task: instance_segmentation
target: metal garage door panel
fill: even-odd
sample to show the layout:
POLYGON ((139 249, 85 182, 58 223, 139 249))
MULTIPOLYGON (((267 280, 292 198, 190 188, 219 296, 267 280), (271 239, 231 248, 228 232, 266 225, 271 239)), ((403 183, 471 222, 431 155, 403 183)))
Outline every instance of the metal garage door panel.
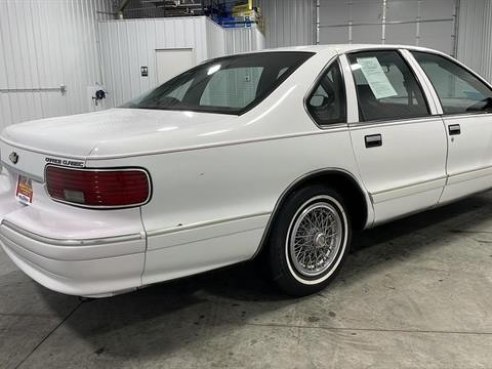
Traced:
POLYGON ((404 1, 392 1, 388 2, 387 11, 386 13, 387 21, 392 22, 410 21, 415 22, 417 17, 418 11, 418 6, 419 6, 417 1, 410 1, 406 0, 404 1))
POLYGON ((382 37, 382 29, 380 25, 365 25, 363 26, 353 26, 352 30, 353 40, 354 43, 381 43, 382 37))
POLYGON ((386 44, 408 44, 412 45, 416 43, 416 28, 417 28, 415 23, 406 23, 402 24, 390 24, 386 26, 386 44))
POLYGON ((320 44, 341 43, 349 43, 349 29, 348 25, 343 27, 335 27, 323 28, 320 32, 320 44))
POLYGON ((421 2, 421 12, 423 20, 438 19, 452 19, 455 11, 455 0, 427 0, 421 2))
POLYGON ((385 1, 367 0, 320 0, 320 20, 319 37, 320 43, 348 42, 355 43, 377 43, 406 44, 432 47, 453 55, 454 47, 454 17, 456 9, 455 0, 389 0, 385 1))
POLYGON ((453 54, 453 40, 451 36, 454 34, 454 25, 452 21, 446 21, 444 22, 422 23, 420 27, 420 46, 430 47, 444 52, 448 54, 453 54))
POLYGON ((334 25, 347 24, 350 20, 350 6, 347 2, 337 1, 328 1, 322 3, 320 7, 320 18, 321 26, 327 26, 334 25))
POLYGON ((380 23, 382 16, 382 12, 381 1, 356 0, 352 2, 351 13, 351 19, 353 24, 370 23, 380 23))

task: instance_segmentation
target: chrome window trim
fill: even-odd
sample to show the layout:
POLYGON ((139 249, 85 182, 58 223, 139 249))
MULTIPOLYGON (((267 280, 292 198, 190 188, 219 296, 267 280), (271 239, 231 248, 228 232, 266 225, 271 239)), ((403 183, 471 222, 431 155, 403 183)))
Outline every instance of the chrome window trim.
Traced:
POLYGON ((428 116, 424 117, 401 119, 379 120, 357 122, 349 124, 349 129, 360 129, 372 127, 401 125, 425 123, 429 121, 437 121, 435 120, 442 121, 441 116, 437 115, 432 116, 428 116))

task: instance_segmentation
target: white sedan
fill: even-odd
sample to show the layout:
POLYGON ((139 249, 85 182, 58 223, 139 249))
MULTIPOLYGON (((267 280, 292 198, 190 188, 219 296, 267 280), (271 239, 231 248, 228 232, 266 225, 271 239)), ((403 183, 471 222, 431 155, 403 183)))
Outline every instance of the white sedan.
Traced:
POLYGON ((364 229, 409 214, 440 205, 492 187, 492 87, 482 78, 449 56, 429 49, 402 46, 334 45, 290 48, 231 56, 211 60, 178 76, 145 95, 117 109, 83 115, 55 118, 9 126, 0 137, 2 172, 0 178, 0 239, 3 249, 20 269, 44 286, 67 294, 102 297, 248 260, 260 254, 267 259, 272 276, 283 291, 296 296, 320 291, 332 280, 347 256, 352 230, 364 229))

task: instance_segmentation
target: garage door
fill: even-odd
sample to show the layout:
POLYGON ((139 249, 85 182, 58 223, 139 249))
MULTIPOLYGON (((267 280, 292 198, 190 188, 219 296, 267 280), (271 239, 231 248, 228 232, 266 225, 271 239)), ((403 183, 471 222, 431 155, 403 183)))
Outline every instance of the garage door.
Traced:
POLYGON ((320 0, 319 39, 319 44, 338 43, 370 43, 405 44, 429 47, 443 51, 451 55, 455 55, 455 34, 456 4, 455 0, 326 0, 320 0))

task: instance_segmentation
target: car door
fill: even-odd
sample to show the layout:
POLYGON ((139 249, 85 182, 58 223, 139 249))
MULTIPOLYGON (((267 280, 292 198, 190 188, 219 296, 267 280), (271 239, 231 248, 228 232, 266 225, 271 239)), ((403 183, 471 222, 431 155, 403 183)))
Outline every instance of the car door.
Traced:
POLYGON ((429 79, 440 101, 442 108, 443 119, 448 137, 448 148, 447 171, 448 179, 446 187, 440 202, 444 203, 491 187, 492 183, 492 88, 479 77, 463 66, 457 63, 448 57, 439 54, 417 51, 412 51, 413 55, 429 79))
POLYGON ((422 77, 416 75, 400 50, 389 49, 387 50, 373 50, 350 53, 344 56, 344 73, 350 98, 358 100, 358 120, 349 126, 355 156, 360 168, 360 174, 373 202, 376 223, 380 223, 399 216, 437 205, 446 181, 445 169, 447 149, 446 135, 440 116, 436 115, 435 105, 429 103, 422 87, 422 77))

